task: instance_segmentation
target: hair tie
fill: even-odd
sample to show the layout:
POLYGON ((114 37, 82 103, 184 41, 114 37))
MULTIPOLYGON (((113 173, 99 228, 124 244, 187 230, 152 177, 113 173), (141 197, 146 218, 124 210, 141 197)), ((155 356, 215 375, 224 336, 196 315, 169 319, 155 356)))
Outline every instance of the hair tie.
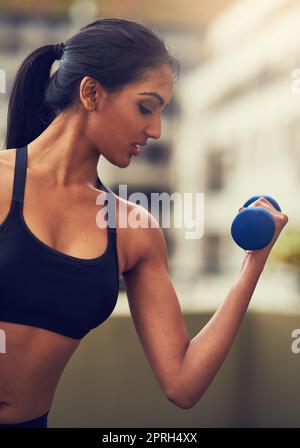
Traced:
POLYGON ((55 58, 56 60, 60 60, 64 52, 65 46, 63 42, 59 43, 58 42, 55 46, 55 58))

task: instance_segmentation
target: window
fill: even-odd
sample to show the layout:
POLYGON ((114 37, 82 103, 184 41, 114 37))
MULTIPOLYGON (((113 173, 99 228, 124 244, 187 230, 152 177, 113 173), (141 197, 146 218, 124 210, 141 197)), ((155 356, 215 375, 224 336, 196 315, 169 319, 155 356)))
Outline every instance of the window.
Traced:
POLYGON ((224 169, 222 153, 221 151, 216 151, 207 153, 206 166, 206 190, 211 191, 222 190, 224 183, 224 169))
POLYGON ((202 272, 206 274, 216 274, 220 273, 221 269, 220 264, 220 247, 221 239, 220 235, 216 234, 206 234, 203 238, 203 255, 202 272))
POLYGON ((143 150, 141 155, 143 156, 140 158, 154 165, 167 165, 169 161, 170 155, 170 150, 171 152, 170 146, 164 143, 159 142, 161 143, 156 142, 158 143, 152 143, 148 144, 144 151, 143 150))

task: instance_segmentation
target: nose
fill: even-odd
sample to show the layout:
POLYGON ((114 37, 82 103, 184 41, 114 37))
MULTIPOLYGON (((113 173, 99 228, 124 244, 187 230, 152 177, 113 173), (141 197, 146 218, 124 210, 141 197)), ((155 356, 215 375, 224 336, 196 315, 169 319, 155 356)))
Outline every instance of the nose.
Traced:
POLYGON ((146 132, 148 136, 148 138, 159 139, 161 135, 161 117, 159 116, 155 117, 154 117, 153 121, 151 121, 151 123, 147 128, 146 132))

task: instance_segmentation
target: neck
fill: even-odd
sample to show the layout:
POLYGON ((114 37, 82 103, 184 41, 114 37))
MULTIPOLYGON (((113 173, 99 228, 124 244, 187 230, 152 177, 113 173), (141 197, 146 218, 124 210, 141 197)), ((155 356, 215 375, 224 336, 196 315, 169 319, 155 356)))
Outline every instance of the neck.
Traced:
POLYGON ((77 116, 60 115, 45 129, 46 130, 28 145, 28 167, 39 172, 47 177, 53 187, 61 187, 84 186, 95 187, 99 186, 97 167, 99 161, 100 155, 99 151, 86 139, 84 130, 85 126, 84 118, 77 116))

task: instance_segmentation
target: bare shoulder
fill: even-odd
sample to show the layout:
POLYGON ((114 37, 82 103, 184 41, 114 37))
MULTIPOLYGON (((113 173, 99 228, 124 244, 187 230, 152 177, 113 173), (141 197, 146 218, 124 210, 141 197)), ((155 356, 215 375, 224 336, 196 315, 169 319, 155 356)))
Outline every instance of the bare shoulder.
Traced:
POLYGON ((118 233, 124 236, 126 260, 126 272, 131 270, 144 260, 151 258, 154 260, 161 261, 167 266, 167 247, 165 238, 162 230, 156 218, 146 209, 140 205, 124 199, 116 195, 117 201, 117 211, 118 233))

